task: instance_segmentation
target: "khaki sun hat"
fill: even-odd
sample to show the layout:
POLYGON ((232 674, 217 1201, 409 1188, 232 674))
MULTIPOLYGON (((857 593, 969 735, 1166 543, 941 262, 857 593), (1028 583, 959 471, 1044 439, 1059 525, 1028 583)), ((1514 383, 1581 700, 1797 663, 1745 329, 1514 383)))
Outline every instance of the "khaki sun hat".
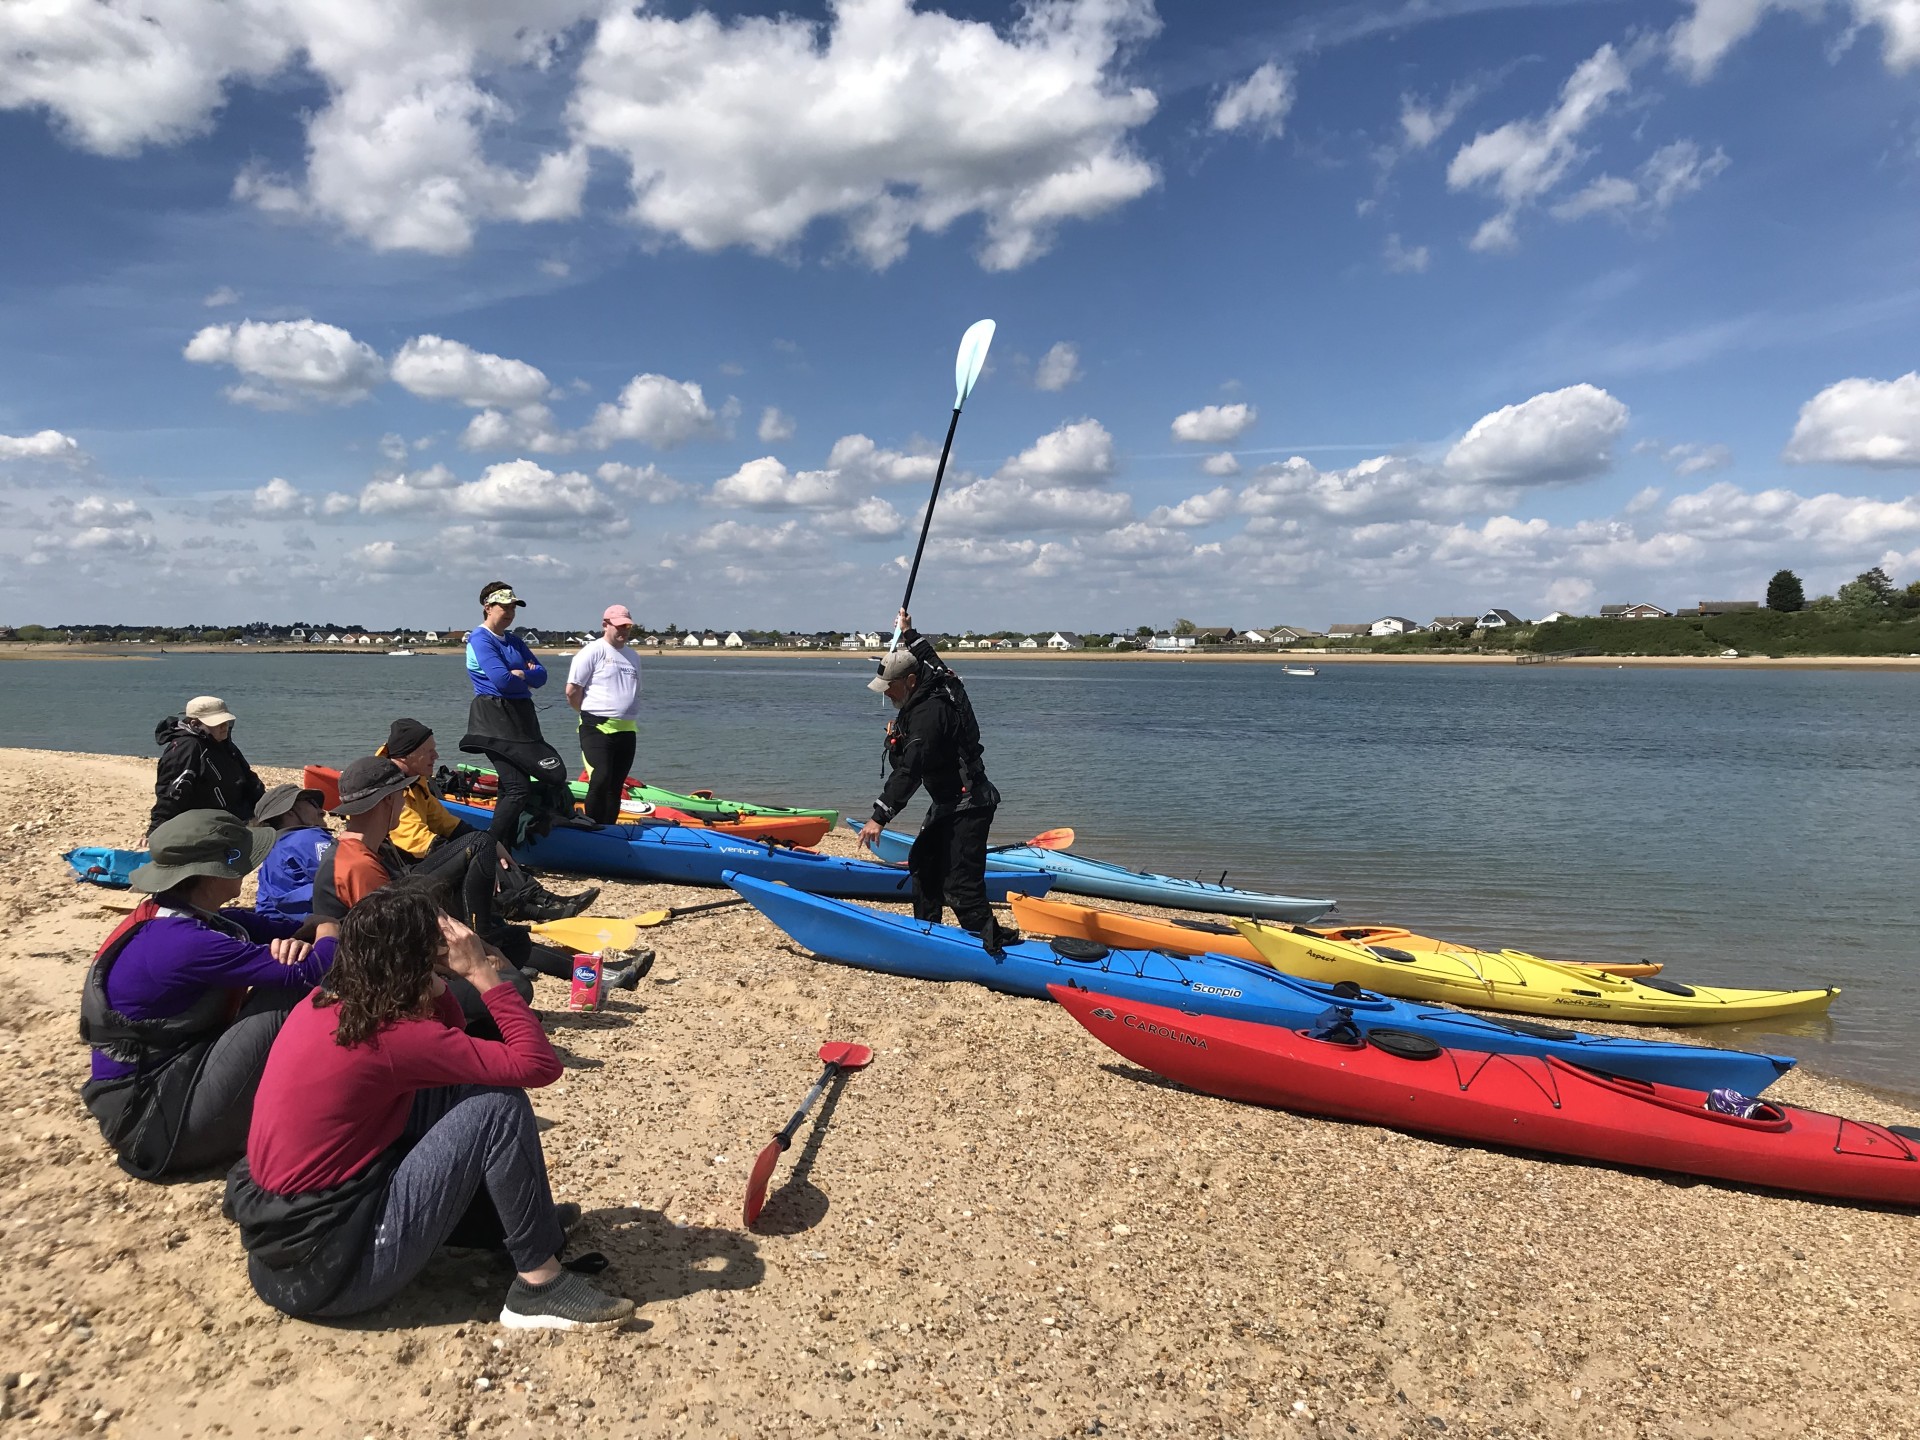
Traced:
POLYGON ((236 717, 228 708, 224 700, 214 696, 202 695, 190 699, 183 711, 184 717, 209 727, 236 722, 236 717))
POLYGON ((918 670, 919 660, 907 649, 892 650, 879 661, 877 677, 868 683, 868 688, 876 693, 885 693, 889 684, 918 670))

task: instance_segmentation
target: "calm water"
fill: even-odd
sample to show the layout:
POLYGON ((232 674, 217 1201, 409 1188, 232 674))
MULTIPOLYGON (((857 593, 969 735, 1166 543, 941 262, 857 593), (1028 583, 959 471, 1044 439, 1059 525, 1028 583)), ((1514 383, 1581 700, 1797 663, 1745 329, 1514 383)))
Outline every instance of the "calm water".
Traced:
MULTIPOLYGON (((1328 665, 1315 680, 1289 679, 1275 666, 970 660, 960 656, 987 736, 989 769, 1006 796, 997 833, 1009 840, 1061 823, 1075 825, 1083 852, 1178 874, 1339 899, 1343 917, 1391 922, 1462 941, 1598 960, 1662 959, 1676 978, 1731 985, 1845 986, 1829 1019, 1713 1030, 1715 1040, 1794 1052, 1814 1068, 1920 1094, 1919 764, 1913 719, 1920 675, 1855 672, 1717 671, 1494 666, 1328 665)), ((119 663, 12 661, 0 664, 0 744, 148 754, 154 723, 196 692, 221 694, 241 716, 237 742, 259 764, 342 763, 375 747, 393 716, 411 713, 434 727, 447 754, 463 729, 468 689, 456 656, 175 655, 119 663)), ((882 702, 862 688, 871 662, 827 657, 783 660, 689 657, 650 663, 638 771, 659 784, 863 813, 878 784, 882 702)), ((577 756, 557 677, 544 707, 550 739, 577 756)))

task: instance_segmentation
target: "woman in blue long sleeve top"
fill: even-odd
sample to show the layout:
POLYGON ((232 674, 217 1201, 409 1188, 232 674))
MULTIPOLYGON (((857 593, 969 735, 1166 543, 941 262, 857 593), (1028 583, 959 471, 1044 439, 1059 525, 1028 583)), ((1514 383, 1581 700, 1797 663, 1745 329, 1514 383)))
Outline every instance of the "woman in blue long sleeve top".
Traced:
POLYGON ((505 581, 492 581, 481 589, 484 625, 470 633, 465 654, 474 694, 470 705, 468 731, 459 744, 463 752, 485 754, 497 771, 499 783, 491 836, 511 849, 557 817, 570 815, 574 806, 563 760, 543 738, 531 693, 546 683, 547 673, 525 642, 508 631, 519 607, 525 603, 505 581), (522 817, 532 810, 532 824, 523 826, 522 817))
POLYGON ((333 952, 331 939, 310 947, 292 938, 297 926, 241 908, 225 908, 272 844, 274 831, 248 828, 225 812, 202 809, 176 816, 152 832, 150 862, 134 872, 130 883, 151 895, 111 934, 87 974, 81 1006, 81 1037, 93 1047, 92 1078, 82 1089, 82 1098, 127 1171, 144 1179, 229 1164, 244 1151, 254 1096, 270 1048, 288 1012, 330 968, 333 952))

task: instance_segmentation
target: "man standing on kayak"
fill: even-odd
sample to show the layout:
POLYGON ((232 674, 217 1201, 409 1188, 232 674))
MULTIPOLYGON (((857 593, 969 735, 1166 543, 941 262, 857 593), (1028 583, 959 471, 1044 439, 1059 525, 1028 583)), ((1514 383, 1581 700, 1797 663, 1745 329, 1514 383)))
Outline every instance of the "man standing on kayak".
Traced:
POLYGON ((565 690, 569 705, 580 712, 578 736, 590 786, 583 807, 587 818, 601 824, 618 823, 621 798, 636 753, 641 669, 628 644, 635 622, 625 605, 611 605, 602 614, 602 637, 582 647, 571 660, 565 690))
POLYGON ((498 794, 489 834, 510 850, 528 839, 536 824, 542 834, 555 817, 571 817, 573 803, 563 760, 542 735, 531 692, 545 685, 548 673, 523 640, 509 632, 518 608, 526 604, 505 581, 491 581, 479 592, 485 623, 468 634, 466 663, 473 690, 467 730, 458 747, 464 752, 485 754, 498 773, 498 794), (528 824, 521 824, 529 809, 534 812, 528 824))
POLYGON ((900 713, 889 723, 884 753, 890 770, 859 840, 869 848, 924 783, 931 804, 909 856, 916 919, 937 924, 949 903, 962 927, 980 936, 990 954, 1020 938, 1017 931, 995 921, 985 891, 987 839, 1000 795, 985 772, 980 731, 964 686, 902 610, 897 617, 902 646, 885 656, 868 688, 885 695, 900 713))

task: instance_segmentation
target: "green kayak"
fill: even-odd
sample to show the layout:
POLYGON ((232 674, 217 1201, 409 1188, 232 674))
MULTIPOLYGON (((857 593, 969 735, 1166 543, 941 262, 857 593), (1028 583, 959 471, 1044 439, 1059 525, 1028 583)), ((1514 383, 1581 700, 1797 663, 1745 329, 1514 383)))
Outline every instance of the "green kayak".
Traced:
MULTIPOLYGON (((824 819, 830 827, 838 825, 838 810, 766 806, 716 797, 709 793, 684 794, 628 779, 624 792, 627 798, 655 806, 678 810, 697 819, 723 822, 745 816, 764 818, 801 818, 824 819)), ((489 767, 462 765, 454 768, 455 775, 476 783, 475 790, 489 795, 497 781, 496 773, 489 767)), ((588 787, 584 780, 576 779, 569 783, 576 799, 585 799, 588 787)))

